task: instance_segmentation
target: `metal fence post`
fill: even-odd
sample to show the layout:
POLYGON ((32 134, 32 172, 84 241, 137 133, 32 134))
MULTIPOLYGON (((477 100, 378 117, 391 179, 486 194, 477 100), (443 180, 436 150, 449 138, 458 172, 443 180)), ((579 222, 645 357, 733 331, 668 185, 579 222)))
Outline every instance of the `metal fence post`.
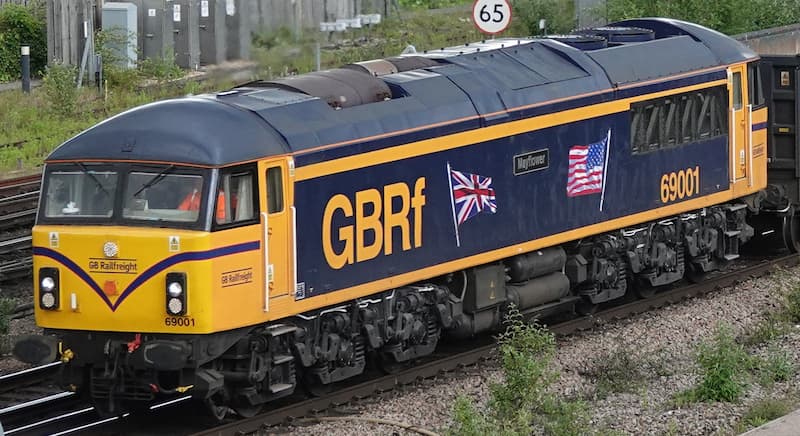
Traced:
POLYGON ((26 93, 30 93, 31 86, 30 77, 30 47, 24 44, 21 48, 21 61, 22 83, 22 91, 26 93))

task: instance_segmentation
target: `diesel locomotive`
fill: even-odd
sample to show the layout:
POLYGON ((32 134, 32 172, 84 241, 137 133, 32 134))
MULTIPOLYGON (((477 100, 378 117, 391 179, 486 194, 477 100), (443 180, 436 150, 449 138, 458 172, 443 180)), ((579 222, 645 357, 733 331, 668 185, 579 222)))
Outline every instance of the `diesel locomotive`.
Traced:
POLYGON ((33 242, 36 320, 45 333, 20 339, 13 351, 19 359, 33 363, 63 361, 62 382, 110 413, 180 392, 203 401, 217 418, 232 410, 247 417, 265 404, 301 389, 321 389, 362 373, 372 361, 390 370, 432 353, 439 342, 497 329, 511 304, 530 317, 571 310, 590 312, 599 304, 633 292, 646 299, 660 287, 685 278, 696 279, 739 256, 740 247, 754 237, 769 237, 797 252, 796 174, 774 183, 768 178, 767 107, 758 55, 731 38, 695 24, 656 18, 629 20, 568 35, 521 39, 503 38, 268 81, 257 81, 215 94, 192 96, 145 105, 108 119, 62 144, 46 160, 33 242))

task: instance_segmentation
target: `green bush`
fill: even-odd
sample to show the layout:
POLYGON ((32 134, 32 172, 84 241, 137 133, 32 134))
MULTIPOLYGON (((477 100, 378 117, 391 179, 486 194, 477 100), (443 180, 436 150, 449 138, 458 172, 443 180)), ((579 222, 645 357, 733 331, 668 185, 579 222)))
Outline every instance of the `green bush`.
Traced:
POLYGON ((116 27, 109 29, 102 30, 95 33, 95 44, 102 59, 103 67, 103 78, 107 81, 110 88, 115 88, 129 90, 133 90, 140 82, 142 78, 139 69, 127 67, 131 60, 127 58, 121 47, 132 41, 133 34, 127 34, 121 29, 116 27))
POLYGON ((0 8, 0 81, 18 80, 21 76, 21 60, 20 47, 25 44, 30 46, 30 54, 31 70, 33 74, 39 74, 44 68, 47 62, 46 23, 36 12, 33 8, 14 4, 6 4, 0 8))
POLYGON ((46 67, 46 73, 43 79, 43 88, 51 109, 56 113, 62 116, 70 116, 75 112, 77 101, 78 91, 76 87, 76 71, 75 67, 61 64, 54 64, 46 67))
POLYGON ((518 311, 512 309, 506 319, 507 329, 499 338, 499 350, 501 365, 505 378, 504 383, 493 383, 490 387, 490 394, 486 411, 479 411, 468 398, 462 396, 457 399, 454 408, 454 424, 449 433, 456 435, 483 435, 487 434, 510 435, 529 435, 537 429, 551 435, 582 435, 588 432, 588 420, 584 403, 564 400, 557 397, 548 390, 558 376, 551 367, 555 346, 554 336, 539 324, 526 324, 518 311))
POLYGON ((515 27, 519 28, 521 26, 523 31, 529 35, 539 35, 544 33, 551 34, 558 34, 569 33, 575 26, 575 2, 572 0, 513 0, 513 8, 515 27), (539 23, 541 19, 546 20, 546 26, 543 32, 539 28, 539 23))
POLYGON ((746 384, 745 380, 750 370, 754 368, 754 361, 740 344, 736 343, 729 327, 725 326, 719 326, 712 340, 699 345, 696 357, 700 372, 700 383, 691 390, 677 395, 678 405, 696 401, 705 401, 712 402, 717 401, 732 402, 738 400, 743 393, 746 384))
POLYGON ((154 79, 160 82, 174 80, 182 77, 184 72, 180 67, 176 65, 174 55, 169 54, 161 58, 149 58, 143 59, 139 62, 138 67, 141 74, 143 77, 154 79))

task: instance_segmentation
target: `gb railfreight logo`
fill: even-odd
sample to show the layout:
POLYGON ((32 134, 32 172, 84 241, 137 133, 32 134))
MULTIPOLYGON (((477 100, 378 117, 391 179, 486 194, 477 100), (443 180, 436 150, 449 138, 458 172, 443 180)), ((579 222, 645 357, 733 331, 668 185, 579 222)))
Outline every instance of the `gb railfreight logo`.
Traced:
POLYGON ((353 198, 343 194, 336 194, 328 201, 324 211, 322 225, 322 244, 325 258, 331 269, 340 269, 346 265, 373 259, 382 254, 389 257, 398 244, 403 252, 422 246, 422 215, 426 200, 424 193, 426 182, 425 177, 418 177, 412 186, 404 181, 383 186, 382 190, 372 188, 356 192, 353 198), (393 240, 393 231, 396 228, 400 230, 400 242, 393 240))

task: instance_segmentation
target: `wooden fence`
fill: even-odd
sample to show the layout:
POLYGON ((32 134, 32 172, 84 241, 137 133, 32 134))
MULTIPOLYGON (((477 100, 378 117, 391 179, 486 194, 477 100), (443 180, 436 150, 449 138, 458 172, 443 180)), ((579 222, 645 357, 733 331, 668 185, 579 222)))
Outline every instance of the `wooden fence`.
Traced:
MULTIPOLYGON (((379 13, 383 16, 395 13, 394 0, 246 0, 248 4, 249 27, 252 32, 271 32, 285 27, 294 32, 298 32, 308 28, 318 29, 320 22, 340 19, 353 18, 360 14, 379 13)), ((84 21, 90 26, 100 27, 102 5, 104 0, 0 0, 0 5, 5 2, 26 3, 46 1, 47 14, 48 58, 50 62, 55 60, 74 65, 80 64, 85 42, 84 35, 84 21)), ((138 13, 146 13, 143 7, 138 13)))

